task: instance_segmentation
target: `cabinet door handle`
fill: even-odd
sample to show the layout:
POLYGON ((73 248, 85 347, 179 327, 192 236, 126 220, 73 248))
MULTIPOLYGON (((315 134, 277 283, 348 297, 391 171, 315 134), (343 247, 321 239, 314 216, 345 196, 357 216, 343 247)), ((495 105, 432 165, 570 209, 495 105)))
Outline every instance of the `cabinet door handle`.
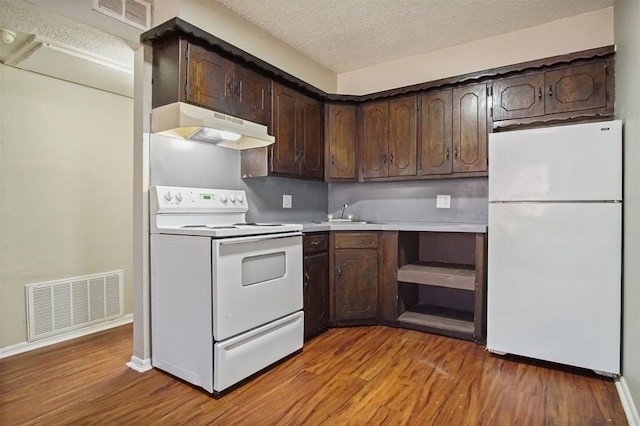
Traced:
POLYGON ((449 148, 446 148, 445 155, 447 161, 449 160, 450 156, 450 152, 449 148))
POLYGON ((341 267, 338 267, 336 270, 337 277, 340 278, 342 273, 342 271, 341 267))
POLYGON ((240 81, 238 86, 239 90, 239 99, 241 103, 243 99, 243 83, 244 82, 240 81))
POLYGON ((456 160, 458 159, 459 151, 457 145, 454 149, 454 159, 456 160))
POLYGON ((390 155, 389 162, 392 163, 393 163, 394 159, 394 157, 393 153, 390 153, 390 155))
POLYGON ((386 164, 387 160, 387 156, 385 155, 384 154, 382 158, 383 164, 386 164))
POLYGON ((308 273, 306 272, 304 273, 305 285, 308 283, 306 282, 310 280, 310 277, 308 273))
POLYGON ((551 85, 549 85, 548 94, 549 97, 552 97, 553 95, 553 86, 551 85))
POLYGON ((331 164, 334 165, 335 165, 335 157, 333 154, 331 157, 331 164))
POLYGON ((232 96, 233 92, 233 81, 231 80, 229 80, 226 86, 226 91, 225 96, 232 96))
POLYGON ((540 101, 543 97, 543 94, 542 87, 539 87, 538 90, 538 98, 540 101))

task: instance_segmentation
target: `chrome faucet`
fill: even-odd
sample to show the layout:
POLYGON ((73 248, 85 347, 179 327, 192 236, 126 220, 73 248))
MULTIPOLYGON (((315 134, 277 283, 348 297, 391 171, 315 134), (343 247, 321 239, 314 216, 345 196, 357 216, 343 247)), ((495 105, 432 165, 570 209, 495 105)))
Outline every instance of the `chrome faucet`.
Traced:
POLYGON ((339 219, 342 220, 343 220, 343 216, 345 212, 345 211, 348 206, 347 204, 344 204, 341 210, 340 216, 339 219))

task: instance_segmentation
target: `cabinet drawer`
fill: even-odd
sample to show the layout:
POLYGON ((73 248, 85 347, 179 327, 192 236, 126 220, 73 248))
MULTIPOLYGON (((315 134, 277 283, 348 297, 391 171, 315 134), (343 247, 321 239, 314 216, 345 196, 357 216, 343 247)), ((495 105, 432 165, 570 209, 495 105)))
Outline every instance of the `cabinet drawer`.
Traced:
POLYGON ((303 239, 303 251, 304 255, 305 255, 317 252, 327 251, 328 247, 328 234, 324 233, 314 233, 305 235, 303 239))
POLYGON ((377 233, 373 232, 358 232, 356 233, 337 233, 335 236, 335 248, 338 249, 363 248, 377 248, 377 233))

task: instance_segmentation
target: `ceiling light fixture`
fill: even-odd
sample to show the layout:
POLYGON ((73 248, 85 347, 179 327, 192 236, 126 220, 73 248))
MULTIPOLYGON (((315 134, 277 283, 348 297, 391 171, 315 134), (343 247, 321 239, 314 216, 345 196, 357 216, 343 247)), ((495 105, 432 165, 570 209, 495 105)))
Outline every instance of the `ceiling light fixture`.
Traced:
POLYGON ((0 29, 0 41, 5 44, 12 44, 14 41, 16 34, 15 32, 7 29, 1 28, 0 29))

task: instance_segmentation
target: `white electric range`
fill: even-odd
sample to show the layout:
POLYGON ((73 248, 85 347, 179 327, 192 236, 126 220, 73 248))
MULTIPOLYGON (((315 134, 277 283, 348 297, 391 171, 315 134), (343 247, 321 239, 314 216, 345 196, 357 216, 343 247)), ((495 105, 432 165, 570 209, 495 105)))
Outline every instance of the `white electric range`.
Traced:
POLYGON ((246 223, 245 217, 248 207, 245 191, 231 190, 153 186, 150 191, 151 235, 152 359, 153 365, 213 393, 219 393, 301 348, 303 343, 302 282, 302 225, 292 224, 246 223))

